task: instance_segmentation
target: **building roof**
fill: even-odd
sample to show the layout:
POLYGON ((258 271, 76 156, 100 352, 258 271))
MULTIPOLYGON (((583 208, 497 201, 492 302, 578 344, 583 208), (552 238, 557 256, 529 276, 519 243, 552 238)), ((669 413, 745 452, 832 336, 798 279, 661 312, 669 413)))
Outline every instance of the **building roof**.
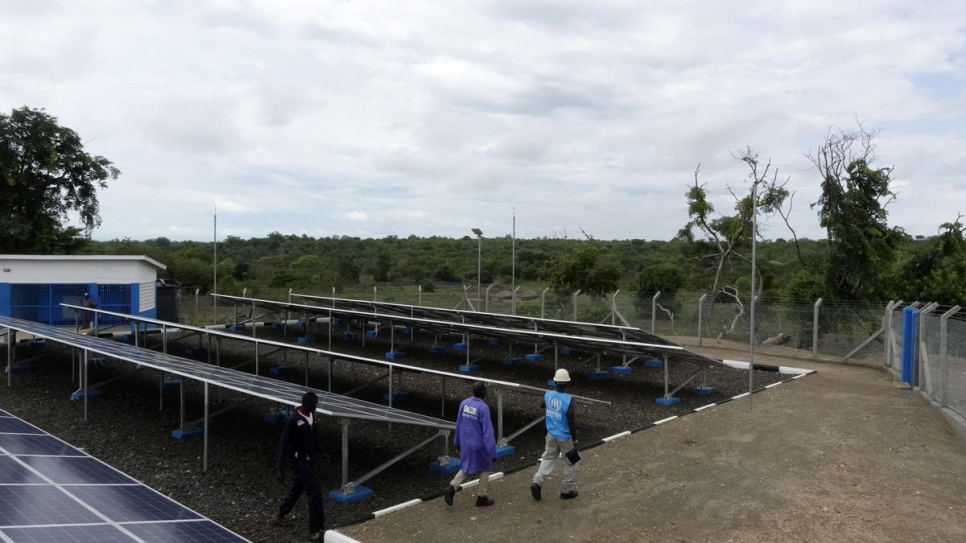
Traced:
POLYGON ((8 255, 0 254, 0 261, 4 260, 37 261, 143 261, 161 270, 166 270, 166 266, 149 257, 142 255, 8 255))

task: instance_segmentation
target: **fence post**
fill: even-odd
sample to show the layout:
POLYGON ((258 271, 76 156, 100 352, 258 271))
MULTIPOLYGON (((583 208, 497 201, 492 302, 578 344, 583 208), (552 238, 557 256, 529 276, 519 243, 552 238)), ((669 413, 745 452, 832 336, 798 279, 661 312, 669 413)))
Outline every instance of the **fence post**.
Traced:
POLYGON ((490 289, 494 287, 495 285, 496 284, 492 283, 486 288, 485 293, 485 297, 486 295, 484 306, 484 311, 489 313, 488 308, 488 304, 490 296, 490 289))
POLYGON ((373 288, 373 301, 375 302, 379 301, 377 299, 377 291, 378 287, 374 285, 373 288))
MULTIPOLYGON (((928 361, 928 352, 923 353, 924 341, 925 318, 939 306, 935 301, 926 305, 920 312, 917 322, 915 349, 913 354, 915 362, 915 366, 914 379, 916 382, 914 386, 919 386, 921 391, 924 384, 927 388, 931 387, 931 382, 925 378, 929 370, 924 363, 928 361)), ((934 392, 927 389, 927 393, 934 392)))
POLYGON ((540 313, 541 318, 545 318, 545 296, 549 289, 549 286, 542 291, 541 296, 541 315, 540 313))
POLYGON ((195 320, 193 324, 197 325, 200 321, 199 304, 199 293, 200 289, 196 288, 195 291, 195 320))
POLYGON ((884 352, 886 366, 892 368, 892 316, 895 312, 895 308, 902 302, 901 300, 897 302, 890 301, 886 306, 886 310, 885 315, 882 316, 882 330, 886 335, 884 343, 885 343, 885 354, 884 352))
POLYGON ((704 301, 707 296, 707 293, 705 293, 699 298, 698 319, 698 347, 702 346, 703 336, 703 309, 704 301))
POLYGON ((292 302, 293 289, 291 287, 288 291, 288 303, 291 304, 292 302))
POLYGON ((655 334, 656 326, 655 328, 656 322, 656 311, 657 299, 660 297, 661 293, 659 290, 652 298, 652 306, 651 329, 651 334, 655 334))
POLYGON ((821 297, 817 299, 814 305, 813 322, 813 348, 812 353, 813 357, 817 357, 818 351, 819 327, 819 315, 820 307, 823 301, 821 297))
POLYGON ((418 293, 417 304, 418 306, 422 306, 422 286, 418 284, 418 293))
POLYGON ((940 402, 942 407, 948 407, 947 387, 948 377, 948 320, 951 316, 959 311, 961 307, 956 305, 941 316, 940 333, 940 358, 942 381, 940 388, 941 394, 941 398, 940 402))
POLYGON ((617 295, 620 291, 620 288, 612 294, 611 309, 611 324, 612 326, 616 324, 617 303, 616 300, 617 295))
POLYGON ((577 322, 577 298, 581 291, 581 289, 579 289, 573 293, 573 321, 577 322))
POLYGON ((522 286, 517 286, 513 289, 512 293, 511 314, 512 315, 516 315, 516 303, 517 293, 521 287, 522 286))

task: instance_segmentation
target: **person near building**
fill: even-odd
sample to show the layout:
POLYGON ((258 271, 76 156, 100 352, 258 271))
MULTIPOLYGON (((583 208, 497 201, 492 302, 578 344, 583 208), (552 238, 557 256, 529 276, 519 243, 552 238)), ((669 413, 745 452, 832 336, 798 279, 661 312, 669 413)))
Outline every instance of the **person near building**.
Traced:
POLYGON ((547 431, 544 451, 537 471, 534 476, 530 487, 532 496, 537 502, 541 500, 543 482, 553 471, 558 459, 561 455, 563 464, 560 499, 572 499, 578 496, 576 480, 577 464, 580 460, 574 437, 577 433, 572 398, 565 390, 571 379, 567 370, 561 368, 556 371, 554 378, 555 389, 546 392, 541 407, 545 409, 545 423, 547 431))
POLYGON ((492 461, 496 456, 496 445, 490 411, 485 401, 487 388, 483 382, 474 382, 473 387, 473 395, 460 402, 453 444, 460 450, 461 468, 444 491, 444 502, 452 507, 454 497, 468 474, 478 475, 479 479, 477 491, 476 507, 491 506, 496 502, 488 496, 488 482, 492 467, 492 461))
POLYGON ((291 521, 286 517, 294 508, 300 496, 304 493, 308 501, 310 541, 321 541, 325 518, 322 488, 313 463, 318 458, 324 458, 324 453, 319 443, 315 412, 318 405, 318 395, 309 391, 303 394, 300 405, 287 418, 278 444, 276 456, 276 473, 280 481, 284 483, 286 470, 291 468, 293 472, 293 479, 286 496, 280 505, 277 514, 270 522, 279 526, 291 526, 291 521))
POLYGON ((81 304, 85 309, 81 311, 80 318, 80 329, 86 329, 92 326, 92 322, 93 312, 89 310, 97 306, 96 301, 90 296, 89 292, 84 292, 81 300, 81 304))

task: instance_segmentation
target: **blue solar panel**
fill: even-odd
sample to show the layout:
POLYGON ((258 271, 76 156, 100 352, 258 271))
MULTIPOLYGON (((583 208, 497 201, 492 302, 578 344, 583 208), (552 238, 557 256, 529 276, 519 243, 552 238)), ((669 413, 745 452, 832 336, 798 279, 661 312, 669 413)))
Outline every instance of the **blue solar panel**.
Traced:
POLYGON ((46 433, 21 419, 9 416, 0 416, 0 433, 11 433, 34 434, 43 434, 46 433))
POLYGON ((69 486, 64 489, 100 512, 112 521, 118 522, 172 520, 195 519, 204 518, 199 515, 162 495, 144 486, 92 485, 94 486, 69 486))
POLYGON ((245 539, 64 442, 46 434, 37 434, 40 430, 0 410, 0 542, 7 543, 87 543, 178 542, 245 543, 245 539))
POLYGON ((99 524, 95 525, 65 526, 46 526, 11 528, 2 529, 4 534, 17 543, 115 543, 119 542, 130 543, 138 541, 122 531, 120 527, 107 524, 99 524))
POLYGON ((9 434, 0 433, 0 450, 13 455, 21 455, 25 454, 42 455, 83 456, 84 453, 64 442, 49 435, 9 434))
POLYGON ((57 487, 45 485, 2 485, 0 489, 0 526, 48 525, 104 522, 101 518, 57 487))
POLYGON ((154 543, 179 543, 187 541, 203 543, 233 543, 246 541, 239 536, 228 532, 218 525, 210 521, 188 521, 184 522, 172 522, 137 524, 125 524, 125 528, 144 540, 154 543))
POLYGON ((94 458, 87 456, 80 457, 44 456, 24 456, 20 459, 30 467, 39 472, 56 484, 99 484, 103 485, 112 484, 139 484, 137 481, 101 462, 94 458))
POLYGON ((29 469, 12 456, 0 456, 0 484, 6 485, 15 484, 41 484, 45 482, 43 478, 29 469))

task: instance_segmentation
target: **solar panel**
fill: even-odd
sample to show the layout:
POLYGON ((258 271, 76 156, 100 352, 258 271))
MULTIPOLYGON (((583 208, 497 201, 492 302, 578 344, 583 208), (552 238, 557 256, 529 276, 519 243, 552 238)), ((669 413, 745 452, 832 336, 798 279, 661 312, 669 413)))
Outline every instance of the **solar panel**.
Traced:
POLYGON ((370 306, 367 311, 359 310, 373 303, 338 299, 339 304, 343 304, 350 309, 306 305, 225 295, 213 295, 219 298, 256 305, 263 308, 281 312, 294 310, 311 314, 351 317, 369 320, 384 320, 441 333, 468 334, 509 339, 523 343, 542 342, 597 353, 606 353, 636 357, 667 358, 675 362, 686 362, 700 366, 717 365, 721 362, 690 351, 681 346, 657 336, 632 328, 608 327, 616 334, 616 330, 633 331, 634 337, 647 341, 635 341, 611 337, 585 335, 585 331, 593 329, 596 325, 566 321, 555 321, 541 320, 541 323, 555 323, 556 331, 530 328, 504 328, 488 324, 474 324, 467 322, 475 317, 497 321, 508 316, 481 313, 461 312, 457 317, 445 310, 407 306, 411 313, 432 314, 445 314, 450 321, 374 312, 370 306))
POLYGON ((194 542, 241 543, 247 540, 64 442, 4 411, 0 411, 0 541, 24 543, 60 541, 102 543, 125 542, 194 542))
MULTIPOLYGON (((455 429, 455 423, 432 417, 298 385, 229 368, 216 366, 149 350, 103 338, 88 336, 30 321, 0 316, 0 325, 23 331, 61 343, 106 356, 149 367, 157 370, 289 405, 299 405, 304 391, 311 390, 319 396, 318 411, 323 414, 337 417, 391 423, 399 423, 443 429, 455 429)), ((0 436, 0 448, 4 445, 0 436)))

